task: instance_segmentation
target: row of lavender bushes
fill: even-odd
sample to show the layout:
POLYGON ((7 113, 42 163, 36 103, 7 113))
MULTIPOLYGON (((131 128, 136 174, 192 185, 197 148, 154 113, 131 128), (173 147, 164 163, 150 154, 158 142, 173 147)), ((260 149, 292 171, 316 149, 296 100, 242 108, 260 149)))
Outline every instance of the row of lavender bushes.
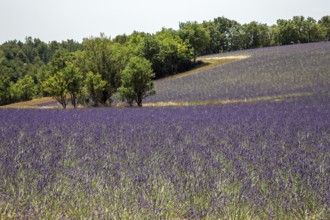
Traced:
POLYGON ((217 54, 207 57, 246 56, 250 56, 250 58, 244 59, 195 74, 190 75, 180 78, 172 78, 155 82, 155 86, 157 94, 153 96, 147 97, 146 102, 187 101, 200 101, 249 98, 254 98, 262 96, 275 96, 296 93, 329 93, 330 75, 330 42, 322 42, 320 43, 315 43, 264 48, 239 51, 228 53, 217 54))
POLYGON ((101 219, 330 219, 330 127, 329 96, 301 97, 280 102, 268 102, 220 106, 178 107, 133 109, 107 108, 68 110, 40 110, 34 109, 0 110, 0 219, 78 219, 82 218, 101 219))

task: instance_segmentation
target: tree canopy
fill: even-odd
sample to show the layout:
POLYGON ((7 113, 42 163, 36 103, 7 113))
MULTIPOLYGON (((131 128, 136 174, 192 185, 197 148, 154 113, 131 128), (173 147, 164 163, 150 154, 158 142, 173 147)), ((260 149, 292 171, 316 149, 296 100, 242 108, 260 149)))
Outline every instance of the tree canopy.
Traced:
POLYGON ((130 106, 132 106, 134 101, 136 102, 139 107, 142 107, 142 103, 143 99, 150 95, 155 94, 154 84, 152 80, 155 76, 155 75, 152 69, 152 64, 147 59, 139 57, 132 57, 124 70, 122 74, 122 86, 118 90, 121 98, 129 103, 130 106))

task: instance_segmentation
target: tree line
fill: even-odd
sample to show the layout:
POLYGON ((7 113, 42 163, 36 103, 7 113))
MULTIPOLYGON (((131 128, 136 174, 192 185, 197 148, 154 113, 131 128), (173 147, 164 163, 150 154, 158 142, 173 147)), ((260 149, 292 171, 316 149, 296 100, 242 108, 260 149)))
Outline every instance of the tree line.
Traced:
POLYGON ((27 37, 24 43, 15 40, 6 42, 0 45, 0 105, 9 104, 14 102, 30 100, 37 97, 52 96, 65 108, 70 100, 73 106, 77 107, 78 103, 86 105, 111 105, 114 99, 120 99, 132 105, 142 106, 142 100, 146 97, 155 93, 152 80, 179 73, 194 68, 198 63, 195 58, 202 55, 271 46, 324 41, 330 40, 330 16, 324 16, 318 21, 310 17, 295 16, 290 20, 279 19, 276 24, 271 26, 253 21, 242 25, 236 21, 221 17, 216 18, 212 21, 179 23, 179 30, 164 28, 154 34, 139 32, 134 32, 130 35, 118 35, 112 39, 102 34, 97 37, 84 38, 81 43, 70 40, 59 42, 54 41, 46 43, 37 38, 27 37))

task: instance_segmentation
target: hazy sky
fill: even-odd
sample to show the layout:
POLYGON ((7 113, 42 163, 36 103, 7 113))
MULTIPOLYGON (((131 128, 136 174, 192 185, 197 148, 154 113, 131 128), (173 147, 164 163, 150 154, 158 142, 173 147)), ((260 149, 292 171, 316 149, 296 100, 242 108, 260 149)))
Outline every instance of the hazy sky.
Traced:
POLYGON ((6 41, 15 39, 23 41, 27 35, 47 42, 54 40, 60 41, 69 39, 73 39, 80 42, 84 37, 97 36, 101 33, 105 33, 108 36, 114 37, 119 34, 131 34, 134 30, 152 33, 159 31, 163 27, 178 29, 179 22, 213 20, 213 18, 224 16, 224 17, 235 20, 242 24, 253 21, 257 21, 262 23, 273 24, 280 18, 289 19, 296 15, 310 16, 318 20, 325 15, 330 15, 330 0, 239 0, 144 0, 34 0, 0 0, 0 44, 6 41))

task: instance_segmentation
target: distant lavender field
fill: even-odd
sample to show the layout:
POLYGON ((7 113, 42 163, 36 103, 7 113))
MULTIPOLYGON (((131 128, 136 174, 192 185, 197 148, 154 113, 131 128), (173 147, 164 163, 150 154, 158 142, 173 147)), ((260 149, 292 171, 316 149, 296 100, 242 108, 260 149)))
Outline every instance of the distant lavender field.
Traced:
POLYGON ((278 102, 266 102, 247 104, 189 107, 145 108, 95 108, 72 110, 0 109, 0 218, 35 219, 77 219, 81 218, 118 219, 330 219, 330 109, 329 96, 324 95, 309 97, 301 97, 278 102))
POLYGON ((330 42, 322 42, 308 44, 294 45, 256 49, 213 55, 211 56, 222 56, 251 55, 250 58, 226 64, 222 66, 196 74, 176 79, 161 80, 156 82, 157 95, 149 97, 146 101, 150 102, 183 101, 198 101, 215 100, 232 99, 253 98, 261 96, 274 96, 293 93, 329 93, 330 81, 330 42))

